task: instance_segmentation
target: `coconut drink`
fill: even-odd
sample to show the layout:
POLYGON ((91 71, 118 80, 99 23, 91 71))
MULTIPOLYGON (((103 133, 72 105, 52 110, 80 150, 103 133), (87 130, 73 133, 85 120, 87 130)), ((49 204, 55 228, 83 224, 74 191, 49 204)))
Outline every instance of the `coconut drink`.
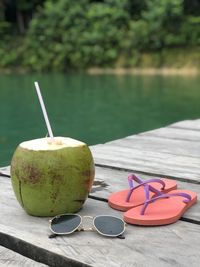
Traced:
POLYGON ((19 145, 14 154, 11 163, 11 169, 12 185, 17 199, 21 205, 29 214, 37 216, 51 216, 63 213, 73 213, 80 210, 88 195, 92 185, 94 176, 94 166, 92 156, 88 146, 84 143, 70 138, 58 137, 53 144, 46 138, 37 139, 29 141, 23 142, 19 145))
MULTIPOLYGON (((28 214, 36 216, 52 216, 64 213, 74 213, 80 210, 84 203, 89 193, 93 183, 94 175, 94 164, 92 155, 87 145, 80 141, 66 137, 54 137, 49 123, 47 114, 44 115, 50 135, 48 138, 43 138, 22 142, 17 148, 13 156, 11 163, 11 179, 14 192, 18 201, 28 214)), ((47 111, 43 110, 43 114, 47 111)))

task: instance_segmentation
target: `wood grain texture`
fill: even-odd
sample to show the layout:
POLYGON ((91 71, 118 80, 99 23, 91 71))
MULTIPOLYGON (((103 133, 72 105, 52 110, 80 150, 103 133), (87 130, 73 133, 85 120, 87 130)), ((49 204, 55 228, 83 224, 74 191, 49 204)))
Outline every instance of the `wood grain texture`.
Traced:
POLYGON ((3 267, 23 267, 43 267, 47 266, 47 265, 37 262, 34 261, 28 258, 23 256, 18 253, 15 253, 15 252, 4 247, 0 246, 0 266, 3 267))
POLYGON ((185 155, 193 157, 199 157, 200 155, 199 149, 200 147, 200 138, 198 142, 192 142, 189 140, 169 139, 165 139, 161 137, 154 137, 143 134, 144 135, 138 135, 132 136, 118 140, 107 143, 107 145, 115 145, 121 147, 127 147, 131 148, 140 149, 142 148, 144 151, 148 151, 164 153, 175 155, 181 155, 185 156, 185 155))
POLYGON ((164 127, 162 128, 161 128, 143 133, 139 134, 139 136, 144 136, 159 137, 161 138, 178 140, 198 142, 200 141, 200 132, 195 130, 186 129, 169 127, 164 127))
MULTIPOLYGON (((104 237, 95 232, 81 232, 66 236, 58 237, 54 239, 49 239, 48 218, 40 218, 27 215, 24 211, 18 204, 14 196, 11 186, 10 179, 3 177, 0 180, 1 185, 0 190, 0 207, 2 216, 0 216, 0 232, 1 236, 0 241, 2 246, 5 236, 9 235, 10 239, 10 244, 19 247, 23 247, 23 253, 34 256, 37 250, 37 255, 40 261, 45 258, 46 264, 52 266, 88 266, 103 267, 107 266, 112 267, 129 267, 138 266, 142 267, 151 266, 165 267, 170 266, 189 266, 198 267, 200 260, 200 253, 199 249, 200 243, 200 226, 196 224, 180 221, 172 225, 160 227, 143 227, 128 225, 126 231, 126 239, 114 239, 104 237), (49 253, 49 257, 45 257, 44 252, 49 253), (60 257, 63 263, 58 263, 60 257)), ((80 213, 83 215, 90 215, 107 214, 122 217, 122 213, 112 210, 105 202, 88 199, 80 213)))
POLYGON ((148 174, 164 176, 169 176, 176 179, 187 181, 192 181, 200 184, 200 134, 198 130, 200 127, 200 120, 196 120, 194 121, 185 121, 163 128, 136 135, 130 136, 100 145, 91 146, 91 150, 97 165, 115 168, 120 168, 125 170, 143 172, 148 174), (187 129, 188 125, 192 126, 196 125, 196 130, 187 129), (180 125, 186 128, 179 128, 180 125))
POLYGON ((7 177, 11 176, 10 175, 10 166, 5 166, 7 167, 1 167, 0 170, 0 175, 7 177))
POLYGON ((197 157, 197 159, 200 155, 200 139, 199 142, 192 142, 187 140, 169 139, 171 140, 158 137, 154 137, 143 134, 144 135, 139 135, 131 136, 121 139, 116 140, 111 142, 109 142, 103 145, 97 145, 98 148, 106 147, 127 148, 137 150, 141 150, 145 152, 149 151, 154 153, 167 154, 169 155, 193 157, 193 158, 197 157))
POLYGON ((142 149, 136 149, 125 147, 118 147, 109 145, 109 146, 106 145, 101 147, 93 147, 91 148, 94 158, 96 166, 97 165, 123 169, 125 170, 143 172, 154 175, 163 176, 168 176, 177 179, 188 180, 198 183, 200 182, 200 158, 194 158, 185 156, 181 156, 164 153, 149 151, 145 151, 142 149))
POLYGON ((177 122, 175 123, 170 125, 169 127, 179 128, 184 129, 190 129, 198 131, 200 131, 200 119, 195 119, 197 120, 188 120, 177 122))

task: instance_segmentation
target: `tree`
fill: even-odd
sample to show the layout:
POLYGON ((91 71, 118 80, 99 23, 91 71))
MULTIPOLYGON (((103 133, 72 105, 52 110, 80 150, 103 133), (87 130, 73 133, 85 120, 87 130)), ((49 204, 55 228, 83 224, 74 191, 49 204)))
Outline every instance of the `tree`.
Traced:
POLYGON ((25 0, 1 0, 0 3, 0 15, 3 16, 6 21, 12 24, 17 27, 13 27, 14 29, 17 28, 20 34, 24 34, 26 31, 29 25, 29 23, 35 10, 38 5, 42 5, 45 0, 33 0, 29 1, 25 0))
POLYGON ((75 1, 67 0, 59 0, 55 6, 54 1, 48 0, 32 21, 28 33, 26 41, 26 48, 28 55, 25 60, 26 64, 35 69, 57 69, 64 70, 68 68, 84 68, 89 66, 108 65, 117 59, 120 49, 121 40, 123 40, 125 31, 128 24, 128 14, 124 6, 125 0, 107 0, 103 3, 90 3, 89 0, 79 0, 75 1))
POLYGON ((130 28, 132 32, 132 45, 141 49, 161 49, 167 45, 175 45, 179 43, 179 35, 181 27, 181 24, 183 20, 183 0, 148 0, 146 3, 147 9, 142 11, 141 19, 137 21, 131 21, 130 28))

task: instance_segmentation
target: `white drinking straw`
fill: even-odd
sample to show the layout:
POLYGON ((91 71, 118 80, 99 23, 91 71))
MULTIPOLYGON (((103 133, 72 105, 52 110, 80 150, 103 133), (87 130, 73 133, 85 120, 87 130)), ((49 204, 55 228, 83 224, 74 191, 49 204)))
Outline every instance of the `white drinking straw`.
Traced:
POLYGON ((50 123, 48 117, 45 106, 43 100, 40 89, 38 82, 34 82, 36 90, 39 100, 42 110, 43 114, 46 124, 48 131, 50 137, 52 142, 54 142, 54 138, 50 123))

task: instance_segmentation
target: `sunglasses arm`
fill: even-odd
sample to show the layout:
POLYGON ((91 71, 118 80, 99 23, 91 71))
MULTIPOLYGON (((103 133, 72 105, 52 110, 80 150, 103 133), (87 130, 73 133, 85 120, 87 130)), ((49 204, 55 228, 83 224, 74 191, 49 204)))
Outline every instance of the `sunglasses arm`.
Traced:
POLYGON ((117 236, 115 237, 117 238, 122 239, 126 239, 125 238, 124 234, 122 234, 117 236))
MULTIPOLYGON (((94 229, 92 228, 85 229, 81 228, 79 229, 75 230, 80 232, 81 231, 94 231, 94 229)), ((50 234, 49 237, 50 238, 56 238, 56 237, 61 235, 56 234, 52 233, 54 234, 50 234)), ((115 237, 121 239, 125 239, 125 237, 122 233, 121 235, 115 237)))
POLYGON ((54 233, 52 234, 51 234, 47 237, 51 238, 54 238, 60 235, 54 233))

